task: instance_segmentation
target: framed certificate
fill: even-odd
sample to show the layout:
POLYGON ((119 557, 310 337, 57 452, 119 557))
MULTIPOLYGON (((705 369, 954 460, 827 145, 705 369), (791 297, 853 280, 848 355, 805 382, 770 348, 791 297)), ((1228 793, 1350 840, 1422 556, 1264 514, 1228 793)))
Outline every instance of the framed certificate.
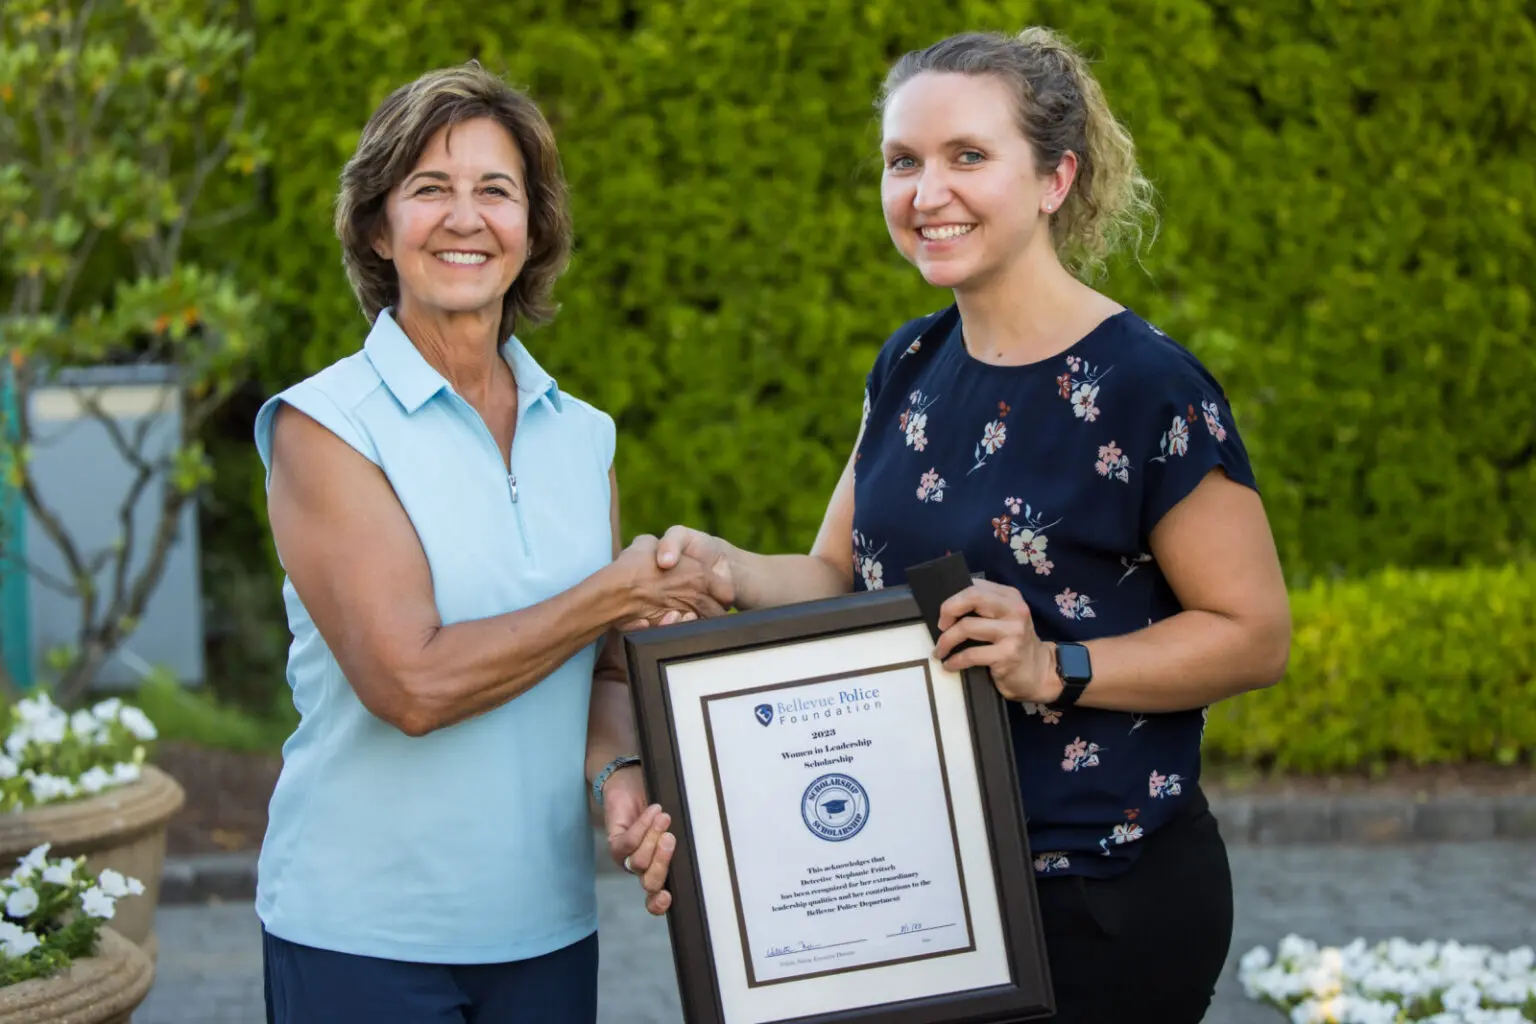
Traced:
POLYGON ((902 587, 630 633, 626 645, 648 791, 671 815, 678 844, 671 866, 669 926, 685 1020, 691 1024, 756 1024, 879 1021, 883 1024, 1012 1021, 1050 1015, 1054 1008, 1004 703, 983 668, 954 674, 930 657, 934 640, 910 589, 902 587))

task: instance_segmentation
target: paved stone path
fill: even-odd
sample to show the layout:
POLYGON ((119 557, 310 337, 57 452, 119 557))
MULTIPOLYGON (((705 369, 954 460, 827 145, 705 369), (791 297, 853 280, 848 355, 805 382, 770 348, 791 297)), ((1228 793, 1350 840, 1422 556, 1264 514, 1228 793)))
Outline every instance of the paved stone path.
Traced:
MULTIPOLYGON (((1455 939, 1507 948, 1536 942, 1536 841, 1490 841, 1389 846, 1341 846, 1233 847, 1232 858, 1237 897, 1237 920, 1232 957, 1208 1021, 1212 1024, 1283 1024, 1280 1015, 1245 1000, 1232 975, 1237 957, 1257 943, 1271 946, 1292 930, 1321 942, 1344 943, 1358 935, 1370 940, 1391 937, 1455 939)), ((134 1019, 135 1024, 262 1024, 263 1015, 259 934, 250 903, 163 907, 158 919, 161 953, 156 985, 134 1019)), ((646 915, 627 876, 605 874, 600 880, 602 963, 600 998, 602 1024, 675 1024, 679 1020, 675 982, 664 921, 646 915)))

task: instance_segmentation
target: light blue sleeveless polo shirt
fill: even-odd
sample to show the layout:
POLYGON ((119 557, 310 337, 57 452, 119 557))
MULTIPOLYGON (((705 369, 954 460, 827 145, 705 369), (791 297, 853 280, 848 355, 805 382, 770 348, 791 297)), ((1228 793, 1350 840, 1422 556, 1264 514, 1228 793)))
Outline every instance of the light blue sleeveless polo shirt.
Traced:
MULTIPOLYGON (((458 964, 501 962, 541 955, 583 939, 597 929, 593 852, 584 769, 588 707, 596 645, 590 645, 526 692, 491 712, 414 739, 372 715, 359 701, 287 579, 282 586, 292 639, 287 674, 302 721, 286 743, 259 863, 256 911, 268 931, 282 939, 335 951, 398 960, 458 964)), ((520 391, 510 478, 490 431, 472 407, 430 366, 386 310, 379 315, 362 349, 269 400, 256 417, 256 443, 270 475, 273 413, 286 401, 321 423, 382 469, 407 511, 429 559, 438 610, 446 625, 532 606, 565 590, 612 561, 609 472, 615 445, 615 428, 609 416, 562 392, 514 336, 502 347, 520 391)))

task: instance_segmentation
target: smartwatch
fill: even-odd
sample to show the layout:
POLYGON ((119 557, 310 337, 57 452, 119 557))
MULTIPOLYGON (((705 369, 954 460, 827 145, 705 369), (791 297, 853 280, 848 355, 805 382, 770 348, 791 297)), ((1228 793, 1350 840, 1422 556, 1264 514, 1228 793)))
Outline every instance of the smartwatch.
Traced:
POLYGON ((1060 706, 1071 706, 1077 702, 1083 691, 1092 680, 1092 669, 1089 651, 1083 644, 1070 642, 1057 642, 1055 646, 1055 660, 1057 673, 1063 683, 1062 693, 1055 703, 1060 706))

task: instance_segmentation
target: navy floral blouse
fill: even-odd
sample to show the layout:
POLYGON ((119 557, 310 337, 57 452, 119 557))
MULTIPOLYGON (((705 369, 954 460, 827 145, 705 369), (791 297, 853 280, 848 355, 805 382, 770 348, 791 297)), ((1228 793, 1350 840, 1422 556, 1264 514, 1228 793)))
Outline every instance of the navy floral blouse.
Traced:
MULTIPOLYGON (((904 582, 904 567, 962 550, 972 571, 1020 590, 1043 640, 1078 641, 1127 634, 1182 610, 1148 548, 1154 525, 1215 467, 1247 486, 1257 486, 1220 385, 1189 352, 1128 309, 1108 318, 1066 351, 1046 361, 1016 366, 987 365, 966 352, 955 307, 906 324, 887 341, 866 381, 864 434, 855 457, 856 496, 853 539, 855 588, 871 590, 904 582)), ((1145 714, 1011 702, 1008 706, 1036 874, 1115 875, 1135 859, 1139 841, 1174 816, 1196 786, 1207 709, 1145 714)))

